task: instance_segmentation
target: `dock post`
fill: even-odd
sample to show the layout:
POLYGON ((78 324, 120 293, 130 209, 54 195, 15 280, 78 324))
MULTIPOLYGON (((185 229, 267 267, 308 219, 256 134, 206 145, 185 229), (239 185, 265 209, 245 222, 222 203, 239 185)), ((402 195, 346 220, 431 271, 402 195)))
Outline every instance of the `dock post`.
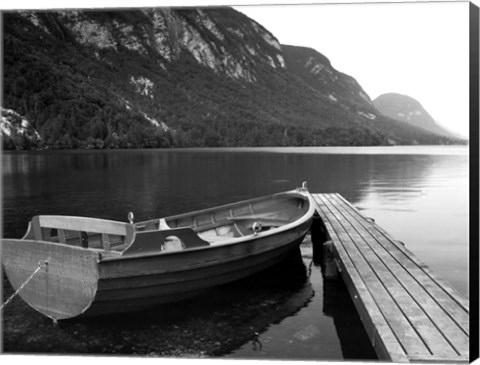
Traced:
POLYGON ((324 242, 328 241, 329 237, 325 226, 318 212, 315 212, 313 216, 312 224, 310 229, 311 233, 312 248, 313 260, 316 263, 321 264, 323 259, 323 246, 324 242))
POLYGON ((319 214, 315 212, 312 223, 311 228, 312 254, 314 263, 321 265, 323 278, 329 280, 336 280, 338 277, 338 267, 333 254, 333 244, 323 221, 319 214))
POLYGON ((334 280, 338 279, 339 269, 338 265, 333 253, 333 241, 329 240, 323 243, 323 250, 322 274, 325 280, 334 280))

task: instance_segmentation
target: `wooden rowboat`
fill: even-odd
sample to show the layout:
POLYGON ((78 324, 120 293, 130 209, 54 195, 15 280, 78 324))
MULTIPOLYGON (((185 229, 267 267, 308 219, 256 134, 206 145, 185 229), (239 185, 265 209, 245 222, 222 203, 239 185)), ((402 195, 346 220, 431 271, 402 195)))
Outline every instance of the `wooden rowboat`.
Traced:
POLYGON ((299 246, 310 227, 316 206, 306 188, 302 187, 295 190, 190 213, 136 223, 129 223, 81 217, 59 216, 36 216, 32 218, 26 235, 21 239, 2 239, 2 265, 14 289, 18 289, 27 281, 19 294, 31 307, 54 320, 140 310, 162 303, 171 302, 191 297, 206 289, 242 278, 271 266, 285 258, 291 251, 299 246))

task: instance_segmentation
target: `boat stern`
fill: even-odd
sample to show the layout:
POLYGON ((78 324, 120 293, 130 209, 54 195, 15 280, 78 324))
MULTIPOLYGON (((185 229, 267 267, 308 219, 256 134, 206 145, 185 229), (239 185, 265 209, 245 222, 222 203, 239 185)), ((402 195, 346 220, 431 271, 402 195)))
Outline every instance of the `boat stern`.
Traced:
POLYGON ((2 265, 9 280, 14 290, 18 290, 21 298, 37 311, 53 319, 58 320, 76 317, 85 312, 90 306, 96 294, 98 278, 98 270, 97 265, 101 255, 97 252, 79 247, 63 245, 50 242, 24 239, 2 239, 1 252, 2 265))

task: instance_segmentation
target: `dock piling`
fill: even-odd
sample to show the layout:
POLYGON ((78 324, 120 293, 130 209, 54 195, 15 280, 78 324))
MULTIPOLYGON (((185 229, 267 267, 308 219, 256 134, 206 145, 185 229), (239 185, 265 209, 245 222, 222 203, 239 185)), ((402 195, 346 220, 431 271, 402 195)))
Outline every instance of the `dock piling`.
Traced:
POLYGON ((324 280, 337 280, 339 277, 339 270, 335 256, 334 258, 334 254, 333 241, 329 240, 323 243, 322 253, 323 255, 322 262, 322 273, 324 280))
POLYGON ((322 219, 321 218, 317 211, 313 214, 313 219, 310 231, 311 233, 313 261, 318 264, 321 264, 323 260, 323 246, 325 242, 329 240, 328 233, 322 219))
POLYGON ((338 278, 338 267, 335 260, 333 252, 333 244, 323 221, 318 212, 314 213, 311 229, 312 253, 314 263, 321 266, 323 278, 326 280, 334 280, 338 278))

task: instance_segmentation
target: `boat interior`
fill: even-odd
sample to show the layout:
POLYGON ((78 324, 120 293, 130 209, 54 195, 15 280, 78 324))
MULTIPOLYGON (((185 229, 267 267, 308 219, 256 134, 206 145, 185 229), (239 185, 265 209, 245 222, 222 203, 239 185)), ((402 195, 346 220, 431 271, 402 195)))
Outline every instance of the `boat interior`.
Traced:
POLYGON ((304 215, 309 210, 309 200, 301 194, 279 194, 266 198, 261 198, 185 214, 135 223, 126 223, 92 218, 57 216, 36 216, 31 220, 29 230, 23 239, 33 239, 54 242, 108 252, 117 253, 148 251, 176 251, 194 247, 215 245, 224 243, 231 239, 251 235, 277 228, 295 221, 304 215))

